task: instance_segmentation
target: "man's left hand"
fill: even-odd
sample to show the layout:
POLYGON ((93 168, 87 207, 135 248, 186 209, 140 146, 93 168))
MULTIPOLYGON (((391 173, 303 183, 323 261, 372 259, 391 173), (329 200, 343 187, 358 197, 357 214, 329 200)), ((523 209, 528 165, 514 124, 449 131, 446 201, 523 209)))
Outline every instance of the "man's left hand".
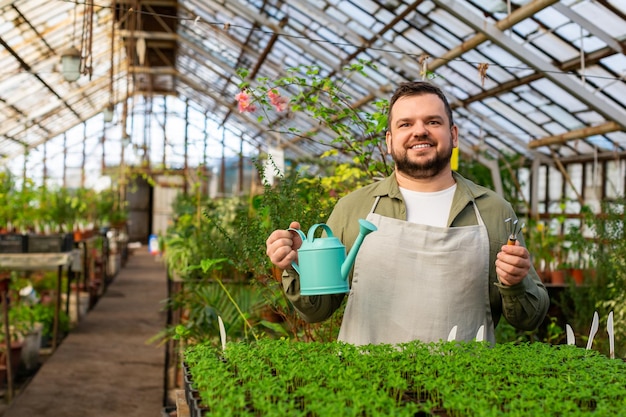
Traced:
POLYGON ((501 251, 497 254, 497 258, 495 263, 497 276, 498 276, 502 284, 510 286, 520 283, 526 276, 529 272, 531 267, 530 256, 529 252, 525 247, 520 245, 519 241, 515 241, 515 245, 506 245, 502 246, 501 251))

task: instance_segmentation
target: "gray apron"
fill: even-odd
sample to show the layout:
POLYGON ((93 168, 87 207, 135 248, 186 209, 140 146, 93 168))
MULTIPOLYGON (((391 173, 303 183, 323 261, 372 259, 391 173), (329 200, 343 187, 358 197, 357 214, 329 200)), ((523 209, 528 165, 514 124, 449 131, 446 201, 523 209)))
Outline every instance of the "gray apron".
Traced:
POLYGON ((481 326, 484 326, 484 339, 495 344, 495 337, 489 299, 489 242, 487 230, 475 204, 473 204, 479 225, 462 227, 437 227, 412 223, 379 215, 374 213, 379 197, 366 218, 378 227, 378 231, 367 236, 358 252, 350 291, 338 339, 356 345, 387 343, 395 344, 416 340, 431 342, 446 340, 453 327, 457 325, 456 340, 474 340, 481 326))

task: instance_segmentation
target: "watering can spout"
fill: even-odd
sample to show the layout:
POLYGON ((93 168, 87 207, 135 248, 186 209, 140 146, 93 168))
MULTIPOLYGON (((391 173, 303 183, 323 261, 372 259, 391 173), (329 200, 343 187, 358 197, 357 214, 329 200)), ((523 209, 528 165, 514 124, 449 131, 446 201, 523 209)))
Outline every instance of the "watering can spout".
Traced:
POLYGON ((376 226, 370 222, 364 219, 358 219, 360 228, 359 234, 356 239, 350 251, 342 265, 341 270, 341 275, 344 280, 346 280, 354 262, 358 251, 365 237, 370 233, 377 230, 376 226))

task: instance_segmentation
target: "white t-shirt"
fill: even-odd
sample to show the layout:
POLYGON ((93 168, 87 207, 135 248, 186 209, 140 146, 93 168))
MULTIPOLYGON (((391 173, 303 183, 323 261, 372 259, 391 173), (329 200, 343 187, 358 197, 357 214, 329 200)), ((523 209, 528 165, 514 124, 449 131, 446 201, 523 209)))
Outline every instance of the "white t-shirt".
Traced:
POLYGON ((442 227, 446 228, 454 194, 457 187, 455 183, 454 185, 445 190, 434 192, 419 192, 413 191, 400 187, 401 193, 405 201, 407 210, 407 221, 420 224, 442 227))

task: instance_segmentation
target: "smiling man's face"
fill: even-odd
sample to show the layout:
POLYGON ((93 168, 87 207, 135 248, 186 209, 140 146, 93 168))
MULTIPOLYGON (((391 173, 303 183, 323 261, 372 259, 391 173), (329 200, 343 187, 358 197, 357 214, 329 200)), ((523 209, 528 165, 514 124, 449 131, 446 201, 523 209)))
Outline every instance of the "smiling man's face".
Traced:
POLYGON ((390 126, 386 136, 386 141, 388 152, 392 157, 396 165, 397 170, 409 177, 417 179, 426 179, 436 176, 449 167, 452 149, 458 146, 458 130, 457 126, 451 126, 446 113, 444 104, 436 94, 422 94, 401 97, 394 104, 390 114, 391 119, 390 126))

